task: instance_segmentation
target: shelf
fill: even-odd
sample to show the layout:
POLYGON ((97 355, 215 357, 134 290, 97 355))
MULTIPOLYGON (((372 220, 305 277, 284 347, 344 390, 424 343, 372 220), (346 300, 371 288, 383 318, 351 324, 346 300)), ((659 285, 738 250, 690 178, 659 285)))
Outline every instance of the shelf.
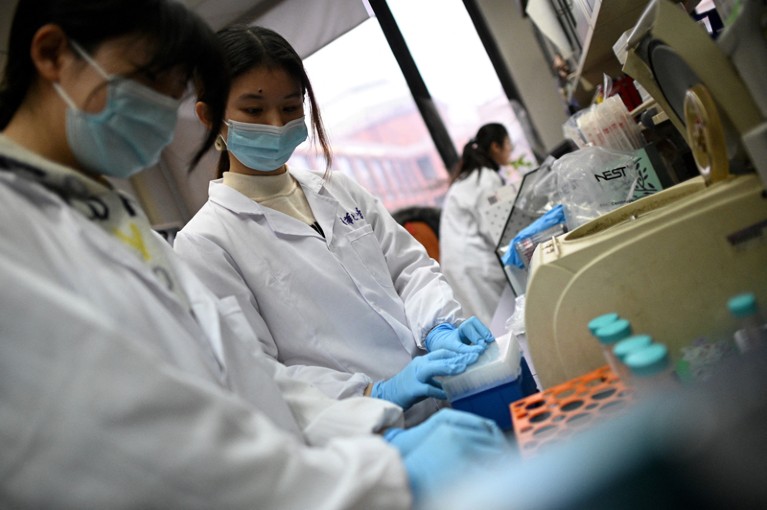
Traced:
POLYGON ((613 52, 612 47, 622 34, 634 26, 650 0, 596 0, 581 54, 578 67, 575 74, 574 85, 570 92, 570 97, 575 99, 583 106, 588 106, 594 93, 593 87, 602 82, 604 74, 615 76, 621 74, 621 66, 613 52), (588 82, 592 88, 588 89, 582 80, 588 82))

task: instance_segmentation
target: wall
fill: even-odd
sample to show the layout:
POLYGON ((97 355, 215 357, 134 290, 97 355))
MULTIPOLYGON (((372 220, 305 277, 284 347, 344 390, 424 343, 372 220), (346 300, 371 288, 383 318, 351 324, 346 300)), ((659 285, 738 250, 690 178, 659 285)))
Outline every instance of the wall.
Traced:
POLYGON ((2 73, 5 66, 6 55, 8 47, 8 40, 12 18, 15 11, 17 0, 3 0, 0 3, 0 73, 2 73))
POLYGON ((504 58, 531 119, 547 151, 551 150, 563 140, 562 125, 567 118, 564 105, 557 91, 556 82, 533 31, 532 22, 521 15, 516 2, 509 0, 478 0, 477 4, 486 20, 504 58))

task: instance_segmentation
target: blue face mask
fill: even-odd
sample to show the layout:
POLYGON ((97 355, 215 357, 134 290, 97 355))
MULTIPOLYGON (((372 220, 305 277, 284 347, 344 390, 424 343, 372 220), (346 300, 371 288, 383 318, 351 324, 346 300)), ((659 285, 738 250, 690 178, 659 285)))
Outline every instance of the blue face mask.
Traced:
POLYGON ((124 179, 156 163, 159 159, 162 150, 172 139, 177 119, 177 112, 180 101, 160 93, 133 80, 109 75, 75 43, 71 42, 74 49, 107 80, 107 100, 104 109, 97 113, 89 113, 79 109, 57 82, 52 85, 68 106, 66 117, 66 132, 69 146, 79 163, 92 172, 124 179))
POLYGON ((228 128, 226 143, 227 149, 242 163, 250 169, 265 171, 273 171, 282 167, 288 160, 297 146, 306 140, 308 135, 304 117, 286 123, 280 127, 268 125, 238 122, 230 120, 226 121, 228 128))

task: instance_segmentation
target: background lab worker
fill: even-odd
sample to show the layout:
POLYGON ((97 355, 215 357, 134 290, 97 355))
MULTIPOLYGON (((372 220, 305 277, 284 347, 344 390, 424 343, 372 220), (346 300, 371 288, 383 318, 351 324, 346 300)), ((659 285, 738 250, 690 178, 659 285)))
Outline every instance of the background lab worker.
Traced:
POLYGON ((484 211, 491 206, 488 200, 505 184, 499 173, 501 166, 509 163, 512 147, 507 130, 502 124, 491 123, 482 126, 471 140, 464 147, 461 159, 452 177, 452 183, 445 198, 440 220, 440 249, 442 270, 463 309, 487 323, 491 321, 503 290, 507 284, 506 278, 495 254, 495 241, 492 237, 484 211))
POLYGON ((0 257, 0 474, 0 508, 185 508, 273 509, 280 508, 408 508, 412 495, 425 498, 457 466, 469 466, 504 446, 498 429, 474 416, 448 410, 407 431, 397 428, 402 410, 386 402, 372 399, 334 400, 284 374, 285 368, 264 355, 233 301, 218 301, 151 229, 137 202, 113 189, 104 176, 125 178, 154 163, 173 134, 179 101, 191 77, 212 89, 226 86, 223 64, 211 29, 179 3, 162 0, 20 0, 12 25, 8 57, 0 93, 0 257), (384 432, 389 444, 369 431, 384 432))
POLYGON ((287 366, 295 377, 311 382, 334 398, 368 394, 408 407, 408 423, 416 423, 439 408, 434 400, 423 397, 446 398, 432 376, 461 373, 494 338, 487 328, 474 318, 461 322, 462 312, 437 265, 414 238, 391 217, 379 200, 343 174, 319 174, 285 165, 295 148, 308 137, 303 101, 307 95, 311 108, 311 121, 330 167, 331 156, 315 99, 301 59, 285 39, 269 29, 241 26, 224 28, 218 35, 231 73, 232 88, 228 98, 215 97, 210 91, 201 90, 195 112, 223 150, 218 167, 224 178, 211 182, 208 201, 176 237, 174 246, 219 297, 235 296, 270 355, 287 366), (209 101, 227 100, 225 123, 211 117, 209 101))

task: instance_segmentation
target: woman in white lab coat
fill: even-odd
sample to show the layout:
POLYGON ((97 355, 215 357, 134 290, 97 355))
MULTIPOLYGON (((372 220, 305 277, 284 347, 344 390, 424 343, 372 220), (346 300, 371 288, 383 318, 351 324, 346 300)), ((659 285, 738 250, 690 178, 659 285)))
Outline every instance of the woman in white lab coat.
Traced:
POLYGON ((176 237, 174 247, 219 297, 235 296, 270 355, 287 366, 294 376, 310 382, 337 399, 363 394, 386 399, 408 409, 407 423, 418 422, 438 409, 438 403, 426 397, 446 398, 432 376, 455 374, 465 369, 493 339, 488 329, 474 319, 466 320, 438 266, 415 239, 393 219, 378 199, 343 174, 319 174, 285 165, 296 146, 308 137, 303 105, 306 96, 311 106, 311 122, 329 165, 331 157, 312 89, 300 58, 285 39, 265 27, 229 27, 218 33, 233 81, 224 124, 208 116, 209 92, 202 90, 195 112, 211 133, 220 135, 216 146, 223 152, 218 169, 223 178, 210 183, 209 200, 176 237))
POLYGON ((7 508, 409 508, 412 489, 423 496, 438 479, 431 457, 459 440, 462 450, 452 449, 452 462, 464 462, 498 445, 492 426, 445 413, 410 431, 392 428, 402 421, 399 408, 370 398, 336 401, 285 374, 285 368, 265 356, 234 300, 219 300, 180 262, 165 241, 153 233, 137 202, 112 188, 106 176, 125 178, 157 161, 175 126, 177 107, 189 79, 193 76, 211 90, 227 87, 213 33, 181 4, 163 0, 20 0, 12 27, 7 64, 0 93, 0 328, 3 340, 0 344, 0 506, 7 508), (387 444, 370 431, 386 432, 387 444))
POLYGON ((481 127, 475 136, 464 147, 461 159, 453 174, 450 187, 444 201, 440 221, 440 249, 442 270, 464 309, 487 323, 491 322, 501 295, 507 283, 505 276, 495 253, 495 241, 489 231, 489 226, 484 211, 492 205, 488 200, 505 184, 499 173, 501 166, 508 163, 512 149, 508 132, 502 124, 490 123, 481 127))

